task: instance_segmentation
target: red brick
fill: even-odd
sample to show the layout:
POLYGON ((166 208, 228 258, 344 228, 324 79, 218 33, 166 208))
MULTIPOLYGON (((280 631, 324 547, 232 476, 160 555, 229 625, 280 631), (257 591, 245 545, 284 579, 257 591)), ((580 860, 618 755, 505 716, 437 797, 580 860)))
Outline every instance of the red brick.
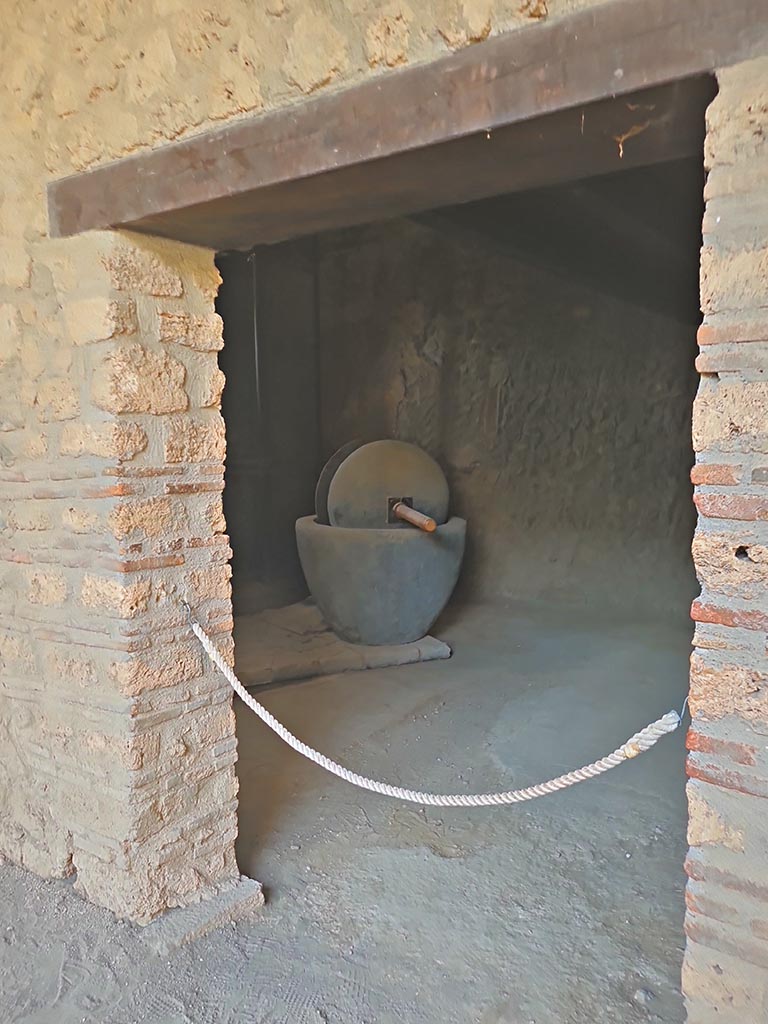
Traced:
POLYGON ((692 756, 686 761, 686 773, 689 778, 710 784, 725 789, 762 798, 768 798, 768 783, 764 780, 729 769, 723 768, 716 764, 705 762, 699 762, 692 756))
POLYGON ((739 483, 741 467, 729 464, 716 464, 698 463, 691 468, 691 482, 696 485, 731 486, 739 483))
POLYGON ((97 476, 95 472, 84 469, 78 469, 74 472, 70 473, 57 467, 51 467, 49 474, 51 480, 59 482, 70 482, 76 480, 94 479, 97 476))
POLYGON ((229 537, 225 534, 215 534, 204 538, 195 537, 191 538, 187 541, 188 548, 219 547, 228 547, 229 543, 229 537))
POLYGON ((749 766, 755 764, 756 748, 747 744, 721 740, 705 735, 698 731, 694 725, 688 731, 686 741, 687 750, 694 752, 708 753, 727 757, 736 763, 749 766))
POLYGON ((690 886, 687 886, 685 892, 685 902, 687 910, 693 913, 703 913, 697 895, 692 892, 690 886))
POLYGON ((167 494, 185 494, 208 493, 221 492, 224 487, 224 480, 218 482, 200 482, 180 483, 176 484, 172 483, 167 484, 165 488, 167 494))
POLYGON ((31 564, 32 560, 32 556, 28 553, 13 550, 6 553, 0 554, 3 560, 21 564, 31 564))
POLYGON ((97 499, 126 496, 137 494, 136 488, 128 484, 120 483, 108 487, 98 488, 88 488, 84 490, 83 497, 97 499))
POLYGON ((46 499, 73 498, 78 496, 76 487, 72 486, 70 487, 62 487, 58 488, 48 487, 41 487, 35 488, 32 492, 32 497, 36 499, 46 499))
POLYGON ((120 477, 149 478, 172 475, 177 475, 183 471, 176 467, 146 467, 112 466, 104 469, 102 475, 120 477))
POLYGON ((768 630, 768 613, 755 609, 743 609, 713 606, 698 599, 693 602, 691 609, 691 618, 695 621, 712 623, 755 630, 768 630))
POLYGON ((690 879, 702 882, 710 881, 725 888, 743 893, 759 901, 768 902, 768 885, 763 885, 713 865, 706 853, 698 850, 689 850, 684 866, 684 870, 690 879))
POLYGON ((763 496, 706 494, 698 493, 694 497, 694 503, 701 514, 709 518, 714 518, 744 521, 759 521, 768 520, 768 497, 763 496))
POLYGON ((703 323, 699 327, 697 333, 697 342, 699 346, 704 346, 716 343, 721 340, 728 340, 718 337, 715 328, 709 324, 703 323))
POLYGON ((685 933, 688 939, 708 947, 718 949, 739 959, 763 967, 768 967, 768 955, 763 944, 749 941, 738 931, 703 917, 688 915, 685 921, 685 933))
POLYGON ((728 343, 749 343, 755 341, 768 341, 768 319, 758 319, 729 322, 703 323, 699 328, 697 334, 698 344, 702 347, 715 344, 728 343))
MULTIPOLYGON (((162 556, 150 557, 139 560, 132 561, 128 560, 122 561, 116 560, 110 561, 107 567, 116 572, 125 573, 129 573, 144 570, 152 570, 183 565, 185 561, 183 555, 166 555, 162 556)), ((105 559, 102 564, 106 563, 105 559)))
POLYGON ((716 374, 749 370, 760 372, 768 365, 768 354, 765 343, 733 343, 729 344, 710 345, 699 354, 695 361, 695 368, 702 374, 716 374))
POLYGON ((723 923, 737 924, 741 924, 741 911, 720 900, 713 899, 709 894, 709 886, 701 887, 699 883, 691 882, 686 889, 685 897, 686 907, 691 913, 700 914, 723 923))

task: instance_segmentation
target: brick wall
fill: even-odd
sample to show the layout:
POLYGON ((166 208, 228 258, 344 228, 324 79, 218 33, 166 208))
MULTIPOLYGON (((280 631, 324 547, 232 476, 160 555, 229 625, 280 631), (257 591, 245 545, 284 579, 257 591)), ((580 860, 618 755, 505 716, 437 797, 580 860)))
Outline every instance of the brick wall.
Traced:
POLYGON ((45 245, 35 256, 38 302, 17 310, 7 302, 0 310, 23 344, 24 374, 16 350, 6 348, 6 379, 17 379, 4 395, 4 418, 24 409, 25 453, 15 457, 6 445, 2 477, 2 569, 0 636, 3 679, 0 701, 3 742, 0 853, 44 875, 77 874, 76 885, 87 897, 135 920, 147 920, 166 908, 198 898, 212 885, 235 874, 236 798, 234 722, 229 689, 203 662, 178 599, 187 596, 225 649, 231 649, 229 553, 222 512, 224 432, 218 404, 224 379, 216 363, 222 325, 212 306, 219 280, 210 252, 107 233, 45 245))
POLYGON ((768 60, 761 59, 719 73, 719 93, 708 112, 706 150, 707 177, 701 281, 704 322, 699 332, 701 381, 694 407, 694 444, 698 458, 692 474, 700 520, 692 549, 702 591, 691 612, 696 622, 695 651, 692 657, 690 703, 693 720, 688 739, 689 842, 686 932, 688 939, 683 978, 691 1024, 744 1024, 768 1019, 768 660, 765 653, 768 628, 768 382, 764 376, 768 366, 768 60))

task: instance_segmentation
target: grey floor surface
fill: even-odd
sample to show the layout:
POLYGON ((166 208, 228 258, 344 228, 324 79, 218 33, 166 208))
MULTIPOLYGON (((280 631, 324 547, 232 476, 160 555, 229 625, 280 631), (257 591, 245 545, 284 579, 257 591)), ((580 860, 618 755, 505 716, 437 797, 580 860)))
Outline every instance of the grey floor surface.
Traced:
MULTIPOLYGON (((268 904, 257 917, 209 936, 164 960, 150 953, 139 930, 80 900, 66 882, 43 882, 7 865, 0 869, 0 1021, 9 1024, 382 1024, 601 1024, 650 1020, 674 1024, 684 1019, 678 988, 683 943, 684 739, 682 729, 651 752, 593 782, 526 805, 497 810, 424 810, 358 791, 301 761, 241 707, 239 715, 241 798, 240 866, 267 886, 268 904)), ((645 623, 542 608, 457 608, 435 632, 455 649, 452 660, 351 673, 260 692, 270 709, 309 742, 360 771, 414 787, 466 792, 525 786, 599 757, 685 696, 689 624, 645 623)))

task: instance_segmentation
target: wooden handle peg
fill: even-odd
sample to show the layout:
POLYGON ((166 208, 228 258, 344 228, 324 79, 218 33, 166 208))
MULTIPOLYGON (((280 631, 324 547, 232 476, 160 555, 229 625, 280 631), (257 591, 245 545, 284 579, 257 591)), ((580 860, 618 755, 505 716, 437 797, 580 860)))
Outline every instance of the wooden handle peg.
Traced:
POLYGON ((430 533, 437 529, 437 524, 436 520, 428 516, 400 501, 392 507, 392 512, 395 517, 410 524, 430 533))

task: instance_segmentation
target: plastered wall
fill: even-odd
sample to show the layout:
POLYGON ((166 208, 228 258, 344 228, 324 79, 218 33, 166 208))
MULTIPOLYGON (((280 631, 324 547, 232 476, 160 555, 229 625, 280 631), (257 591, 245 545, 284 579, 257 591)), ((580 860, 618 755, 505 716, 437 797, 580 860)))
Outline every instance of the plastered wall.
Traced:
POLYGON ((318 290, 324 448, 327 453, 354 437, 396 437, 421 445, 439 460, 449 476, 454 511, 469 519, 468 546, 460 593, 471 600, 517 599, 559 601, 599 609, 643 609, 684 615, 696 589, 689 549, 695 519, 688 476, 693 458, 689 427, 695 384, 695 327, 648 311, 506 255, 481 237, 460 241, 440 230, 405 220, 334 235, 322 243, 318 290))

